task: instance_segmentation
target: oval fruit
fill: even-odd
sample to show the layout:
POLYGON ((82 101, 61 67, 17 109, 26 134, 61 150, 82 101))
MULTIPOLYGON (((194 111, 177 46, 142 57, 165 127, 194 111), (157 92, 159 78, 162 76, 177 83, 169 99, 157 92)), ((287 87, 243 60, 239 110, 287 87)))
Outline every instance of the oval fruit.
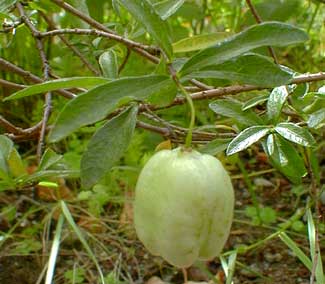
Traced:
POLYGON ((138 236, 145 246, 152 254, 161 256, 167 261, 177 267, 189 267, 196 259, 208 260, 220 254, 229 234, 233 216, 234 200, 234 193, 230 178, 220 161, 214 157, 193 150, 189 151, 179 148, 172 150, 162 150, 151 157, 141 172, 137 183, 134 207, 135 228, 138 236))

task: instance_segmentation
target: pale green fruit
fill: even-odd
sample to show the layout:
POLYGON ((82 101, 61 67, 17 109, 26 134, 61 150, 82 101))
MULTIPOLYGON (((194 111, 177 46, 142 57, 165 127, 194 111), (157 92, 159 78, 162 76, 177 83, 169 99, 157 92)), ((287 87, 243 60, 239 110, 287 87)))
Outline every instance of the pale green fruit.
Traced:
POLYGON ((207 260, 219 255, 229 235, 233 216, 234 200, 234 194, 230 178, 219 160, 212 156, 200 153, 196 151, 186 151, 179 148, 172 150, 163 150, 155 154, 144 167, 137 182, 134 209, 135 226, 138 237, 152 254, 161 256, 170 263, 178 267, 189 267, 196 259, 207 260))

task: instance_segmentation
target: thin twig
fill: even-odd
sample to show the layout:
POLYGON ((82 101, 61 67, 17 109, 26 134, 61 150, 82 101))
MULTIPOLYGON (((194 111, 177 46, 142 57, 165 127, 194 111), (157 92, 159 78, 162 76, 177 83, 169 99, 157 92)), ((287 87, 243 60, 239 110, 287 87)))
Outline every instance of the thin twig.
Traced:
MULTIPOLYGON (((252 3, 251 0, 246 0, 246 2, 249 7, 251 12, 257 23, 262 23, 263 21, 258 12, 252 3)), ((268 49, 268 50, 270 54, 274 60, 275 63, 278 64, 278 60, 274 50, 273 48, 269 46, 268 49)))
MULTIPOLYGON (((106 33, 115 34, 114 31, 111 30, 102 24, 84 14, 70 5, 61 0, 50 0, 60 7, 81 19, 85 22, 99 30, 106 32, 106 33)), ((149 60, 154 63, 159 63, 159 59, 155 56, 150 53, 151 52, 155 53, 156 54, 158 50, 157 48, 150 47, 143 45, 144 49, 138 47, 135 45, 131 45, 133 50, 136 52, 149 60)))
POLYGON ((131 53, 131 49, 129 48, 127 48, 127 52, 124 58, 122 63, 121 64, 118 69, 118 74, 120 74, 126 65, 127 62, 129 58, 131 53))
MULTIPOLYGON (((61 40, 76 56, 80 58, 80 59, 89 70, 94 74, 98 76, 100 75, 100 73, 88 60, 77 48, 73 45, 62 35, 58 35, 58 36, 61 40)), ((49 27, 51 30, 55 30, 56 28, 56 27, 52 19, 48 16, 42 12, 40 12, 40 13, 47 23, 49 27)))
MULTIPOLYGON (((23 7, 18 1, 16 5, 22 20, 27 26, 30 30, 36 42, 36 46, 39 52, 43 68, 43 77, 44 81, 48 81, 50 78, 50 71, 51 69, 44 49, 44 45, 41 38, 39 37, 40 33, 34 26, 26 14, 23 7)), ((52 96, 51 92, 47 92, 45 96, 45 102, 42 121, 41 126, 37 148, 36 155, 39 162, 43 152, 45 136, 47 124, 51 113, 52 101, 52 96)))
POLYGON ((18 127, 17 127, 10 122, 8 121, 0 115, 0 126, 2 126, 5 130, 14 134, 24 134, 24 133, 23 129, 22 129, 18 127))
POLYGON ((7 87, 5 88, 18 89, 23 89, 28 86, 19 84, 9 81, 1 79, 0 80, 0 86, 7 87))

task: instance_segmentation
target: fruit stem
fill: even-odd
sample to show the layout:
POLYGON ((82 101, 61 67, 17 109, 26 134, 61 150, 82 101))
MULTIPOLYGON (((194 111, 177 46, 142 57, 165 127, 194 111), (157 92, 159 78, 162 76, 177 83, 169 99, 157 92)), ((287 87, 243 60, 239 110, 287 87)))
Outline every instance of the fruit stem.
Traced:
POLYGON ((190 123, 188 128, 188 132, 186 137, 185 144, 186 148, 190 148, 191 147, 192 139, 192 135, 195 122, 195 109, 193 101, 190 95, 180 83, 178 85, 181 91, 184 95, 190 108, 191 117, 190 119, 190 123))
POLYGON ((185 148, 189 149, 191 148, 192 140, 192 136, 193 130, 195 123, 195 109, 192 98, 188 92, 185 89, 181 83, 177 74, 177 73, 173 67, 171 62, 168 62, 167 66, 170 74, 175 83, 185 97, 190 108, 191 117, 190 119, 190 123, 188 128, 188 132, 186 136, 185 143, 185 148))

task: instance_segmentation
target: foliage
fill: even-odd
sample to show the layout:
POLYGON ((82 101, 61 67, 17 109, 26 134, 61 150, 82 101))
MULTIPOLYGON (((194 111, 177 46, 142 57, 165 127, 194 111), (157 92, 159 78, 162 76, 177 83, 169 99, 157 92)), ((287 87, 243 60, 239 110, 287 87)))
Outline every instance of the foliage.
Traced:
POLYGON ((0 247, 4 248, 4 254, 52 254, 47 281, 54 277, 57 283, 128 283, 133 279, 142 282, 141 275, 147 275, 144 255, 138 252, 133 229, 123 225, 132 223, 133 190, 140 170, 156 149, 176 147, 190 141, 195 150, 217 156, 232 175, 237 199, 234 227, 246 222, 265 235, 248 243, 229 244, 220 260, 230 284, 237 273, 234 269, 242 264, 241 259, 249 249, 258 248, 277 236, 310 272, 312 281, 323 284, 322 254, 317 252, 324 250, 323 224, 324 168, 325 82, 325 52, 324 1, 294 0, 290 1, 244 0, 103 0, 88 1, 34 0, 30 1, 4 0, 0 2, 0 72, 0 233, 0 247), (56 256, 55 248, 60 255, 61 248, 79 247, 87 256, 72 250, 78 257, 76 262, 56 256), (264 197, 275 192, 289 205, 284 208, 264 197), (192 100, 195 108, 195 127, 189 126, 192 100), (91 260, 90 268, 81 264, 86 257, 91 260), (127 269, 132 261, 141 267, 127 269), (109 255, 110 265, 103 261, 109 255), (302 247, 308 240, 309 249, 302 247))

